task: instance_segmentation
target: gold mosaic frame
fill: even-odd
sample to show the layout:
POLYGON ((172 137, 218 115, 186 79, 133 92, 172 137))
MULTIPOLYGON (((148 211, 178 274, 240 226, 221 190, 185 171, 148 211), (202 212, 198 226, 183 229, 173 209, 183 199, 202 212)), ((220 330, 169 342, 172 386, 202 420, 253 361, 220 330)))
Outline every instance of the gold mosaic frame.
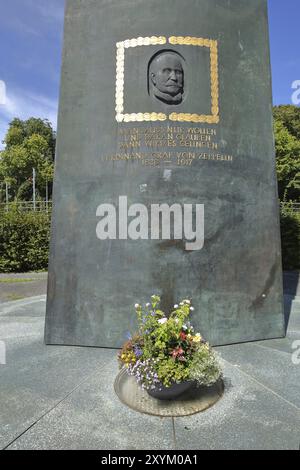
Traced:
POLYGON ((163 36, 153 36, 151 37, 141 37, 127 40, 117 43, 116 85, 116 119, 118 123, 125 122, 164 121, 168 119, 171 121, 214 124, 219 123, 219 89, 218 66, 218 41, 210 39, 191 37, 174 36, 167 38, 163 36), (125 78, 124 74, 125 68, 125 49, 144 46, 155 45, 166 45, 164 44, 193 46, 202 47, 206 47, 210 49, 210 65, 211 87, 211 115, 204 115, 185 113, 172 113, 168 116, 163 113, 134 113, 128 114, 124 112, 124 88, 125 78))

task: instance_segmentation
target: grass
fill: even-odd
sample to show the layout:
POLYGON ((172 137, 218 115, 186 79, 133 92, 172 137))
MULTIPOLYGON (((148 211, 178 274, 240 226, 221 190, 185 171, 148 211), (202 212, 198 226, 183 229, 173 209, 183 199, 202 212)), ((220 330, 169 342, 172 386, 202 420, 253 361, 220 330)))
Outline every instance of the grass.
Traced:
POLYGON ((16 294, 9 294, 11 295, 7 296, 7 301, 12 301, 21 300, 25 298, 26 297, 16 294))
POLYGON ((41 281, 45 279, 39 278, 0 278, 0 284, 6 284, 23 283, 32 282, 37 281, 41 281))

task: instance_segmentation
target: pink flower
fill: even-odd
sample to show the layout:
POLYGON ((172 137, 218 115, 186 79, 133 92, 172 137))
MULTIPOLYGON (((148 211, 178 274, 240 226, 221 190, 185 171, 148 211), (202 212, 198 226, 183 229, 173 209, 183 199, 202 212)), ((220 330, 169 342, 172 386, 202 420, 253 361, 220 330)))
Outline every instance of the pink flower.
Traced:
POLYGON ((174 349, 172 353, 172 356, 175 360, 178 356, 182 356, 184 354, 184 350, 180 347, 179 347, 175 349, 174 349))

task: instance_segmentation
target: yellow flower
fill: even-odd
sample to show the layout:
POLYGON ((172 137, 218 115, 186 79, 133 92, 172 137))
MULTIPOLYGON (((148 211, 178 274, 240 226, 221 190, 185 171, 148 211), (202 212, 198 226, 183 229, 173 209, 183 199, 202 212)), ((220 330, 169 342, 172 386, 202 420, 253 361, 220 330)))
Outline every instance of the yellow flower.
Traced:
POLYGON ((202 339, 201 335, 199 333, 197 334, 193 337, 193 341, 196 343, 200 343, 202 339))

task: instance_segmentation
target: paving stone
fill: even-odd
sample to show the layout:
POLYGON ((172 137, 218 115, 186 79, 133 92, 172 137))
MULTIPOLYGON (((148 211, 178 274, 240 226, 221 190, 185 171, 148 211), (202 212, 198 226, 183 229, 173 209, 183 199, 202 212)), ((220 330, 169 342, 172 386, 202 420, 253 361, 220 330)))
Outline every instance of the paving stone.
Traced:
POLYGON ((1 390, 0 409, 0 447, 4 447, 24 431, 88 377, 106 365, 108 360, 116 353, 112 351, 89 348, 46 347, 43 342, 42 333, 39 337, 34 336, 5 340, 7 350, 6 355, 7 365, 0 366, 0 386, 1 390))
POLYGON ((243 371, 291 403, 300 408, 300 365, 293 364, 292 359, 292 355, 278 350, 262 347, 254 343, 249 343, 242 345, 237 345, 218 348, 219 352, 224 359, 232 364, 236 365, 243 371))
POLYGON ((120 402, 113 390, 113 383, 118 371, 115 357, 105 368, 99 371, 53 410, 24 435, 19 438, 9 449, 70 449, 126 450, 143 449, 173 449, 173 430, 171 418, 162 419, 141 414, 131 410, 120 402))
POLYGON ((224 367, 227 385, 224 397, 212 408, 205 412, 191 417, 175 419, 175 428, 177 445, 177 449, 198 450, 206 449, 219 450, 227 450, 231 449, 242 450, 267 449, 271 450, 280 449, 291 449, 298 450, 300 441, 300 411, 279 398, 246 376, 236 368, 225 363, 224 367))

